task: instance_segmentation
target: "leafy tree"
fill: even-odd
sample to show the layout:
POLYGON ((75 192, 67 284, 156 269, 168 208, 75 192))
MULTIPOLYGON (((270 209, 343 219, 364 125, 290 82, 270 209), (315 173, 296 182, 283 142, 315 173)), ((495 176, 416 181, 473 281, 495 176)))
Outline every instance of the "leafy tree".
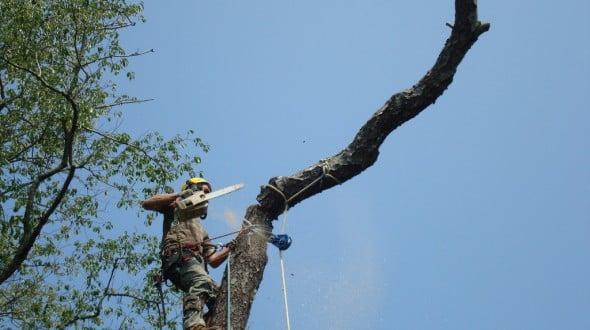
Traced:
MULTIPOLYGON (((134 74, 127 69, 130 58, 150 52, 127 52, 119 42, 119 32, 143 20, 141 3, 119 0, 1 0, 0 5, 0 157, 0 315, 4 323, 27 328, 65 327, 71 325, 99 325, 106 320, 118 320, 125 328, 146 321, 154 326, 162 326, 164 313, 158 293, 148 279, 144 282, 145 272, 159 267, 158 238, 116 231, 110 220, 101 217, 109 202, 115 199, 117 208, 136 207, 140 198, 171 188, 166 185, 180 177, 199 175, 193 171, 200 160, 195 151, 207 152, 208 148, 193 132, 167 139, 155 132, 135 137, 118 130, 122 115, 119 106, 144 101, 119 92, 115 79, 119 74, 133 80, 134 74), (122 271, 139 279, 139 285, 123 285, 115 280, 122 271)), ((174 295, 167 295, 168 308, 178 300, 174 295)))

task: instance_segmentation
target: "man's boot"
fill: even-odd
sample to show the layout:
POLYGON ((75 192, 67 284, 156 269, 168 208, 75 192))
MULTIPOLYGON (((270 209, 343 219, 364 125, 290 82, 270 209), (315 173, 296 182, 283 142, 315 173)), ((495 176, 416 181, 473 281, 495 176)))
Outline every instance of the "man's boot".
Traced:
POLYGON ((209 327, 202 325, 195 325, 197 326, 187 328, 187 330, 224 330, 220 327, 216 326, 209 327))
POLYGON ((199 330, 206 329, 206 324, 203 318, 203 310, 205 303, 205 298, 195 294, 188 293, 183 296, 183 317, 184 329, 191 330, 199 330))

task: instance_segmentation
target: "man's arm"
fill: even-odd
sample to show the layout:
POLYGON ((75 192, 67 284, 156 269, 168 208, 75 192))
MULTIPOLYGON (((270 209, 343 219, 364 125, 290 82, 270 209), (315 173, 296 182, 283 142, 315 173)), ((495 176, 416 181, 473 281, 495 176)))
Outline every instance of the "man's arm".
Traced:
POLYGON ((208 264, 214 268, 216 268, 222 263, 226 260, 229 254, 235 247, 235 240, 233 240, 229 242, 218 251, 215 252, 206 257, 205 259, 208 264))
POLYGON ((229 247, 223 247, 223 248, 206 257, 206 261, 211 267, 216 268, 226 260, 231 250, 229 247))
POLYGON ((156 195, 145 200, 141 204, 142 207, 147 210, 157 211, 163 213, 169 211, 174 205, 175 201, 178 197, 178 193, 172 193, 168 194, 162 194, 156 195))

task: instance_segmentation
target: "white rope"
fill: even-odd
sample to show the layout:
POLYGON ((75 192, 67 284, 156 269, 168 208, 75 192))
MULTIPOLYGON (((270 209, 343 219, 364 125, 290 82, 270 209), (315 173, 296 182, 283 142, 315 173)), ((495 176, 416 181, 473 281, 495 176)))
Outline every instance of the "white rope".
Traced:
MULTIPOLYGON (((276 187, 270 184, 267 186, 279 194, 283 198, 285 206, 283 220, 280 231, 282 235, 286 233, 287 218, 289 206, 289 202, 290 202, 305 191, 314 185, 319 182, 326 176, 334 180, 338 184, 342 183, 336 178, 330 174, 326 163, 322 167, 322 175, 314 180, 309 184, 287 199, 286 195, 276 187)), ((290 321, 288 302, 288 298, 286 281, 285 272, 285 264, 283 254, 279 248, 279 253, 281 273, 282 287, 284 303, 284 307, 286 323, 286 329, 291 330, 290 321)))
POLYGON ((279 250, 280 264, 281 270, 281 274, 283 290, 283 294, 285 311, 286 325, 286 329, 289 330, 291 329, 290 325, 290 321, 288 303, 287 289, 286 285, 285 272, 284 261, 283 257, 282 252, 283 251, 279 250))
MULTIPOLYGON (((288 298, 286 282, 285 273, 284 258, 281 250, 279 248, 279 254, 281 274, 282 292, 283 292, 284 308, 286 324, 286 329, 291 330, 290 324, 290 320, 288 304, 288 298)), ((285 207, 284 212, 283 222, 282 223, 280 233, 284 234, 286 230, 287 217, 289 206, 288 204, 290 200, 286 197, 282 191, 272 185, 266 185, 270 188, 279 194, 283 198, 285 207)))
POLYGON ((231 251, 228 255, 227 264, 227 318, 226 325, 227 330, 232 330, 231 323, 231 262, 230 264, 231 256, 231 251))
MULTIPOLYGON (((288 302, 287 286, 286 283, 284 259, 282 251, 279 248, 279 254, 281 273, 282 287, 284 304, 284 308, 286 324, 286 329, 291 330, 290 324, 290 320, 288 302)), ((288 209, 288 204, 285 198, 285 207, 282 225, 280 230, 281 234, 285 234, 286 232, 287 219, 288 209)))

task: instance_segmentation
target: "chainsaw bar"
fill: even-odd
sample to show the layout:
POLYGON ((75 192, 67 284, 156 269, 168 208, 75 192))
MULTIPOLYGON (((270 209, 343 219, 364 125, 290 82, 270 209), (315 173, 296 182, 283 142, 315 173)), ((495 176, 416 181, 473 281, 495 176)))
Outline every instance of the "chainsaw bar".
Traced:
POLYGON ((177 204, 180 209, 184 209, 189 207, 193 207, 206 202, 212 199, 231 193, 240 189, 245 185, 241 183, 237 184, 206 194, 201 191, 197 191, 190 196, 182 200, 177 202, 177 204))

